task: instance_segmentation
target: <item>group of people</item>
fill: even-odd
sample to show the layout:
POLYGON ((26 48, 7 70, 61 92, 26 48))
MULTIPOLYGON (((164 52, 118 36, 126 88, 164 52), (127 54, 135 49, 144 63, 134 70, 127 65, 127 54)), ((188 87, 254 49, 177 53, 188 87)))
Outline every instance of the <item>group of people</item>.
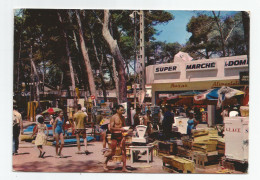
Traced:
MULTIPOLYGON (((86 112, 85 111, 84 106, 83 109, 79 103, 77 106, 78 111, 74 114, 72 127, 75 132, 76 137, 77 141, 77 145, 78 151, 75 153, 80 154, 81 154, 80 148, 80 137, 81 135, 84 140, 84 145, 85 149, 84 153, 88 154, 87 146, 86 131, 87 117, 88 117, 86 112)), ((56 146, 55 150, 56 154, 55 157, 59 158, 63 157, 62 150, 64 146, 65 125, 65 121, 63 111, 59 111, 57 118, 51 120, 53 134, 53 138, 54 136, 56 142, 56 146)), ((32 137, 37 133, 36 139, 35 140, 35 144, 39 150, 40 151, 39 158, 43 158, 45 153, 42 147, 46 142, 48 135, 48 129, 46 125, 45 123, 44 125, 44 120, 43 116, 40 116, 37 120, 38 124, 37 122, 36 128, 33 133, 32 137)))
MULTIPOLYGON (((106 159, 104 163, 104 170, 108 170, 107 164, 110 159, 115 155, 116 147, 120 146, 122 153, 123 168, 122 169, 123 172, 129 172, 126 168, 126 160, 125 137, 127 134, 127 130, 123 128, 125 125, 125 119, 123 115, 122 115, 125 111, 123 105, 118 105, 116 108, 116 113, 111 117, 109 125, 111 134, 111 144, 110 149, 106 149, 104 153, 106 159)), ((82 108, 80 104, 77 107, 78 111, 74 114, 73 119, 73 123, 72 127, 75 132, 77 141, 77 145, 78 151, 75 153, 80 153, 80 138, 81 136, 84 140, 85 153, 88 154, 87 147, 86 131, 87 117, 87 113, 83 111, 85 111, 84 107, 82 108)), ((64 140, 65 130, 64 126, 65 122, 63 111, 60 111, 57 117, 53 120, 52 124, 53 136, 56 142, 56 146, 55 150, 57 158, 63 157, 62 152, 64 145, 64 140)), ((44 158, 45 152, 42 146, 46 144, 49 131, 47 126, 44 122, 43 116, 38 116, 37 123, 33 132, 32 137, 36 134, 35 143, 39 151, 39 158, 44 158)), ((20 131, 23 130, 23 124, 21 114, 16 110, 16 106, 14 106, 13 115, 13 145, 14 143, 13 150, 13 154, 18 153, 20 131)))
MULTIPOLYGON (((122 171, 127 172, 126 165, 126 154, 125 143, 127 134, 132 131, 125 128, 126 124, 123 114, 126 111, 122 105, 118 105, 115 109, 116 113, 112 116, 107 124, 106 128, 103 127, 103 153, 106 158, 104 165, 104 170, 107 171, 108 169, 107 163, 115 154, 117 145, 121 147, 122 157, 123 166, 122 171), (106 149, 106 134, 109 129, 111 136, 111 140, 110 149, 106 149)), ((75 153, 84 153, 88 154, 87 148, 86 129, 87 119, 88 117, 83 106, 83 109, 80 104, 77 107, 78 111, 73 115, 73 122, 72 127, 75 132, 76 137, 77 141, 77 147, 78 151, 75 153), (83 152, 80 151, 80 137, 84 138, 84 145, 85 151, 83 152)), ((64 125, 65 123, 63 111, 60 111, 55 119, 54 118, 52 124, 53 136, 56 141, 56 149, 55 147, 56 157, 63 157, 62 152, 64 145, 64 138, 65 132, 64 125)), ((39 117, 38 122, 34 131, 32 135, 33 136, 37 133, 35 144, 39 150, 39 158, 44 158, 45 152, 43 149, 43 145, 46 143, 48 134, 49 132, 43 117, 39 117)), ((167 106, 163 115, 162 125, 162 129, 165 137, 171 137, 172 125, 174 122, 174 114, 172 111, 170 106, 167 106)), ((148 135, 153 123, 150 109, 146 111, 146 115, 140 120, 140 113, 139 108, 134 116, 134 127, 141 124, 148 126, 148 135)), ((21 115, 14 109, 14 132, 19 134, 18 130, 23 129, 22 126, 21 115)), ((192 112, 190 112, 187 130, 187 134, 191 134, 191 130, 195 128, 197 123, 192 112)), ((18 136, 14 136, 14 142, 17 142, 17 137, 18 136)), ((17 152, 17 148, 14 148, 14 153, 17 152)), ((14 147, 18 147, 17 143, 14 147)))
MULTIPOLYGON (((78 151, 75 153, 81 153, 80 150, 80 136, 82 136, 84 140, 84 145, 85 149, 84 153, 88 154, 87 147, 86 131, 87 117, 86 109, 79 104, 77 113, 74 114, 72 127, 75 132, 76 137, 77 141, 77 145, 78 151)), ((54 157, 60 158, 58 157, 63 157, 62 152, 64 145, 65 126, 65 121, 63 111, 60 111, 55 119, 52 118, 50 122, 52 124, 53 136, 56 142, 56 149, 55 147, 56 156, 54 157)), ((44 117, 40 115, 37 118, 37 123, 35 127, 31 136, 32 138, 36 133, 37 135, 35 139, 35 144, 39 150, 39 158, 44 158, 45 153, 46 153, 43 149, 43 145, 45 145, 47 141, 47 139, 49 132, 47 125, 44 122, 44 117)), ((18 112, 16 103, 14 103, 13 108, 13 155, 19 154, 18 153, 19 143, 19 138, 20 134, 23 134, 23 126, 22 117, 20 113, 18 112)))

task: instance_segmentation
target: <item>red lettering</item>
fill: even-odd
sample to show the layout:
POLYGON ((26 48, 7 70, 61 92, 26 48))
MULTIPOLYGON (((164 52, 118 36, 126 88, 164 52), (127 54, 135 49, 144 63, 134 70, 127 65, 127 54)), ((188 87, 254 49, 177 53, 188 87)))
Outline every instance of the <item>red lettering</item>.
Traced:
POLYGON ((232 128, 228 127, 230 128, 225 128, 225 131, 230 132, 235 132, 240 133, 241 132, 240 128, 232 128))

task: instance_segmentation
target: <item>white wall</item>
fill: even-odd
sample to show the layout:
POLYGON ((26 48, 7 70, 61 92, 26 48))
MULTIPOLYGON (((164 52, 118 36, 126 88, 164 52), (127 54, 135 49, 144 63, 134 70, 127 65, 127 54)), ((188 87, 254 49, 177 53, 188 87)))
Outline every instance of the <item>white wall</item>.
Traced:
POLYGON ((215 87, 228 86, 240 86, 239 81, 239 73, 245 71, 249 71, 249 67, 247 63, 245 64, 238 64, 231 66, 236 62, 247 62, 247 55, 237 56, 221 58, 199 60, 187 62, 169 63, 165 64, 153 65, 146 67, 146 84, 152 85, 152 104, 155 104, 155 91, 174 91, 203 90, 207 90, 215 87), (202 64, 205 63, 214 63, 214 67, 206 68, 190 69, 186 69, 188 65, 195 65, 202 64), (165 67, 169 69, 165 71, 163 70, 158 72, 158 68, 164 69, 165 67))
POLYGON ((232 67, 225 66, 225 63, 231 62, 231 63, 237 60, 247 60, 247 55, 237 56, 221 58, 211 59, 198 60, 194 61, 186 62, 171 63, 156 65, 151 65, 146 68, 146 84, 168 83, 179 82, 192 82, 203 81, 218 80, 239 79, 239 72, 248 71, 248 64, 242 65, 230 66, 232 67), (196 65, 201 63, 215 63, 215 68, 205 68, 190 70, 186 70, 187 64, 196 65), (155 72, 157 67, 171 67, 173 66, 177 66, 177 71, 168 71, 157 73, 155 72))

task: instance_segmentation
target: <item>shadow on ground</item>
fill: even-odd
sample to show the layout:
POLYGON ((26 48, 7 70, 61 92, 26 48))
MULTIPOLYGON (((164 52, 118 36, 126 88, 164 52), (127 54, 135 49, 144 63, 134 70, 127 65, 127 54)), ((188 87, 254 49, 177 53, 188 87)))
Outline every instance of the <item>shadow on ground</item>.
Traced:
POLYGON ((75 161, 71 161, 71 160, 67 162, 60 165, 53 165, 52 163, 44 161, 44 162, 39 161, 29 162, 25 163, 21 165, 14 165, 13 168, 14 171, 33 172, 104 172, 103 169, 103 165, 98 161, 94 161, 90 160, 85 162, 75 161))
MULTIPOLYGON (((40 161, 28 162, 24 164, 20 165, 14 165, 13 168, 14 171, 33 172, 84 172, 103 173, 121 173, 122 167, 121 165, 117 166, 109 166, 109 171, 104 172, 103 168, 103 164, 101 162, 97 161, 90 160, 85 162, 68 160, 70 161, 67 162, 59 165, 53 165, 53 163, 48 162, 44 161, 40 161)), ((138 169, 130 166, 127 166, 127 169, 132 172, 134 172, 138 169)), ((51 156, 46 157, 50 159, 51 156)))

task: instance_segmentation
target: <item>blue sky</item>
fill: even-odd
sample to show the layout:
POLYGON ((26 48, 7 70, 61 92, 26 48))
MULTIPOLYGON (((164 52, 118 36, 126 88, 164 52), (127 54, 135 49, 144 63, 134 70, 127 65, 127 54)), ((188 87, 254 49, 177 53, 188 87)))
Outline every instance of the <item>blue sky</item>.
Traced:
MULTIPOLYGON (((159 31, 163 31, 157 36, 155 34, 156 41, 166 41, 166 43, 169 43, 178 42, 181 44, 185 44, 188 40, 191 35, 192 34, 186 31, 186 26, 192 16, 196 16, 197 12, 203 12, 201 11, 188 11, 175 10, 171 11, 167 11, 174 15, 175 19, 171 21, 167 24, 161 24, 154 27, 159 31)), ((233 15, 238 12, 234 11, 221 11, 221 15, 233 15)), ((210 11, 206 11, 207 13, 211 13, 210 11)))

